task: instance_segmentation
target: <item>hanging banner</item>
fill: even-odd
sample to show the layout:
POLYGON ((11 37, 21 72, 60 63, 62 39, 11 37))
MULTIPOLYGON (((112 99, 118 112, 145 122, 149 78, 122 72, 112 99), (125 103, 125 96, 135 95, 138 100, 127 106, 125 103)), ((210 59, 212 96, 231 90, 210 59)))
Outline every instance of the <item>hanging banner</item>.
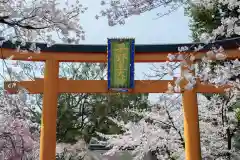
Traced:
POLYGON ((133 39, 108 39, 108 89, 112 90, 123 91, 127 91, 134 88, 134 60, 135 44, 135 40, 133 39))

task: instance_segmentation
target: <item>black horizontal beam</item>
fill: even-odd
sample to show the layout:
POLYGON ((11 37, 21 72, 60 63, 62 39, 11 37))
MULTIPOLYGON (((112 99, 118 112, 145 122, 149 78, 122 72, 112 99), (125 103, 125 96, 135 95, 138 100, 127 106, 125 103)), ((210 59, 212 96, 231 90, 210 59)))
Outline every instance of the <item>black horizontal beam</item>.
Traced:
MULTIPOLYGON (((180 47, 187 46, 189 49, 189 51, 193 51, 195 47, 201 45, 205 47, 202 50, 208 50, 213 47, 217 47, 221 46, 225 49, 235 49, 239 47, 240 41, 240 37, 236 37, 236 38, 227 39, 223 40, 215 41, 217 42, 207 44, 207 45, 200 43, 193 43, 173 44, 161 44, 141 45, 136 45, 135 48, 135 52, 138 53, 142 53, 171 52, 178 52, 178 48, 180 47)), ((56 44, 50 47, 47 47, 47 45, 42 43, 37 43, 37 46, 41 48, 41 51, 48 52, 52 52, 67 53, 65 52, 74 53, 100 53, 107 52, 107 45, 82 45, 62 44, 56 44)), ((9 41, 7 41, 3 43, 2 48, 15 49, 18 44, 19 46, 19 43, 13 44, 9 41)), ((30 43, 26 43, 28 44, 25 47, 26 49, 29 48, 30 43)))

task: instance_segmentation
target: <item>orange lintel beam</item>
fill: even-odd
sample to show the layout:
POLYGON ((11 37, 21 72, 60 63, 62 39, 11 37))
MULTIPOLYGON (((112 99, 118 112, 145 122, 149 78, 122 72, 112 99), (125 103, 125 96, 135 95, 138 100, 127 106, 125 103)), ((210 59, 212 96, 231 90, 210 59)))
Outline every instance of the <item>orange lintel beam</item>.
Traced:
MULTIPOLYGON (((11 56, 13 56, 13 60, 35 61, 44 61, 48 59, 54 59, 61 62, 103 62, 101 63, 107 62, 107 53, 68 53, 48 52, 41 52, 40 54, 32 53, 28 53, 16 52, 15 50, 11 49, 2 49, 0 57, 1 59, 5 59, 11 56)), ((167 57, 169 53, 159 52, 153 53, 149 52, 151 53, 136 53, 135 56, 135 62, 162 62, 169 61, 167 57)), ((240 58, 240 51, 238 50, 230 50, 226 51, 229 59, 233 59, 240 58)), ((204 54, 200 52, 196 53, 195 54, 197 59, 201 58, 204 54)))
POLYGON ((36 79, 33 81, 23 81, 17 82, 5 81, 4 84, 4 89, 9 92, 8 93, 12 94, 16 94, 20 88, 24 88, 25 89, 31 94, 36 94, 43 93, 43 89, 44 83, 43 79, 36 79))
MULTIPOLYGON (((107 81, 103 80, 72 80, 60 79, 59 82, 59 93, 108 93, 107 85, 107 81)), ((135 88, 129 93, 165 93, 167 90, 168 83, 174 83, 174 81, 172 80, 136 80, 135 83, 135 88)), ((43 79, 37 79, 34 81, 28 81, 16 82, 16 87, 12 88, 11 87, 12 82, 4 82, 4 87, 8 92, 13 94, 17 92, 19 86, 20 86, 28 90, 30 94, 34 94, 43 93, 43 79)), ((217 88, 212 85, 204 85, 198 82, 197 81, 196 91, 200 93, 223 93, 225 89, 221 88, 217 88)))

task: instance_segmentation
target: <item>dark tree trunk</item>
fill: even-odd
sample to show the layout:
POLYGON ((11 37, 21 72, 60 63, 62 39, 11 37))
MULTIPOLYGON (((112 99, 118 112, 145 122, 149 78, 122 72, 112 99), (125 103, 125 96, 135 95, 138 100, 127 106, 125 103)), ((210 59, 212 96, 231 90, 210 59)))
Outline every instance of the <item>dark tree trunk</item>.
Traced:
MULTIPOLYGON (((231 150, 232 144, 232 137, 229 127, 227 130, 227 140, 228 146, 228 150, 231 150)), ((230 160, 231 158, 231 156, 229 152, 228 154, 228 159, 230 160)))

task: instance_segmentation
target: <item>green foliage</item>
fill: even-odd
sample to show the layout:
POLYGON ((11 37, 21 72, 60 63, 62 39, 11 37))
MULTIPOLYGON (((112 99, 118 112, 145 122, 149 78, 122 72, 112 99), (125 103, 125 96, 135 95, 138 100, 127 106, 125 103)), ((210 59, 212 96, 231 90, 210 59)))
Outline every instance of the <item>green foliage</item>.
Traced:
MULTIPOLYGON (((121 94, 113 94, 109 95, 97 94, 61 94, 58 98, 58 106, 57 129, 57 142, 70 143, 74 144, 79 138, 83 138, 88 143, 91 139, 93 137, 97 136, 95 132, 100 132, 104 134, 116 134, 121 132, 121 128, 111 121, 108 117, 116 118, 120 121, 137 120, 139 117, 129 113, 123 111, 126 109, 131 108, 140 108, 144 109, 148 107, 147 100, 148 94, 143 95, 121 94)), ((104 79, 104 74, 105 64, 72 63, 64 63, 60 65, 60 77, 62 77, 77 80, 97 80, 104 79)), ((32 109, 32 121, 36 122, 41 123, 41 112, 32 109)), ((42 95, 38 95, 38 106, 41 106, 42 95)))
MULTIPOLYGON (((81 117, 83 115, 82 111, 79 111, 77 110, 78 108, 68 103, 71 99, 72 98, 71 95, 61 95, 62 97, 60 98, 65 98, 67 99, 62 99, 63 102, 58 104, 58 109, 57 128, 57 138, 58 142, 65 142, 72 143, 76 142, 76 137, 79 136, 79 131, 80 133, 83 127, 83 122, 78 118, 81 117)), ((78 107, 80 108, 84 107, 82 106, 78 107)))
POLYGON ((125 96, 107 95, 108 96, 100 95, 84 95, 89 99, 83 103, 79 103, 77 107, 76 104, 70 103, 71 101, 75 102, 76 98, 74 98, 72 94, 64 95, 61 95, 62 101, 58 107, 57 133, 58 142, 62 142, 75 143, 79 137, 84 138, 85 141, 88 142, 90 141, 92 137, 97 137, 96 132, 100 132, 106 134, 116 134, 121 132, 121 128, 118 127, 115 123, 108 119, 108 117, 112 117, 121 120, 125 121, 125 122, 134 117, 136 117, 131 114, 124 112, 124 109, 129 108, 136 108, 134 107, 143 108, 147 108, 147 102, 140 102, 140 95, 129 95, 125 96))
POLYGON ((192 37, 194 41, 198 42, 201 34, 204 33, 211 33, 213 29, 215 29, 219 24, 220 26, 220 18, 219 13, 217 8, 209 9, 207 9, 202 6, 197 6, 193 4, 189 4, 186 8, 185 10, 187 15, 191 18, 190 23, 190 28, 192 32, 192 37), (214 15, 216 16, 211 16, 214 15))
POLYGON ((128 112, 125 112, 125 109, 132 109, 136 108, 140 109, 144 109, 148 108, 148 104, 147 104, 146 100, 142 100, 142 95, 136 95, 116 94, 112 95, 103 96, 101 101, 99 101, 92 105, 91 115, 88 116, 89 120, 91 123, 86 128, 85 134, 86 133, 88 134, 84 136, 84 138, 88 143, 92 136, 93 137, 97 137, 96 132, 99 132, 105 134, 114 134, 121 133, 121 128, 108 118, 109 117, 119 119, 117 120, 126 122, 130 120, 137 120, 141 117, 138 117, 128 112))
MULTIPOLYGON (((238 129, 235 134, 234 139, 235 143, 234 144, 237 149, 239 149, 240 152, 240 129, 239 129, 238 129)), ((234 107, 236 110, 235 115, 237 118, 239 124, 239 128, 240 128, 240 100, 234 107)))
POLYGON ((238 121, 240 122, 240 99, 233 107, 234 111, 235 109, 235 114, 238 121))
MULTIPOLYGON (((236 11, 238 10, 229 10, 226 5, 219 4, 219 0, 213 0, 214 4, 213 8, 210 9, 203 6, 198 5, 198 6, 192 3, 189 3, 185 9, 185 13, 191 18, 190 23, 190 28, 192 32, 192 37, 195 42, 199 42, 200 36, 203 33, 210 33, 219 26, 221 25, 221 19, 225 17, 238 17, 239 15, 240 14, 236 11), (223 15, 220 13, 222 12, 226 13, 223 15)), ((223 39, 227 37, 223 36, 220 36, 216 38, 219 39, 223 39)), ((238 35, 233 34, 231 37, 237 37, 238 35)))

